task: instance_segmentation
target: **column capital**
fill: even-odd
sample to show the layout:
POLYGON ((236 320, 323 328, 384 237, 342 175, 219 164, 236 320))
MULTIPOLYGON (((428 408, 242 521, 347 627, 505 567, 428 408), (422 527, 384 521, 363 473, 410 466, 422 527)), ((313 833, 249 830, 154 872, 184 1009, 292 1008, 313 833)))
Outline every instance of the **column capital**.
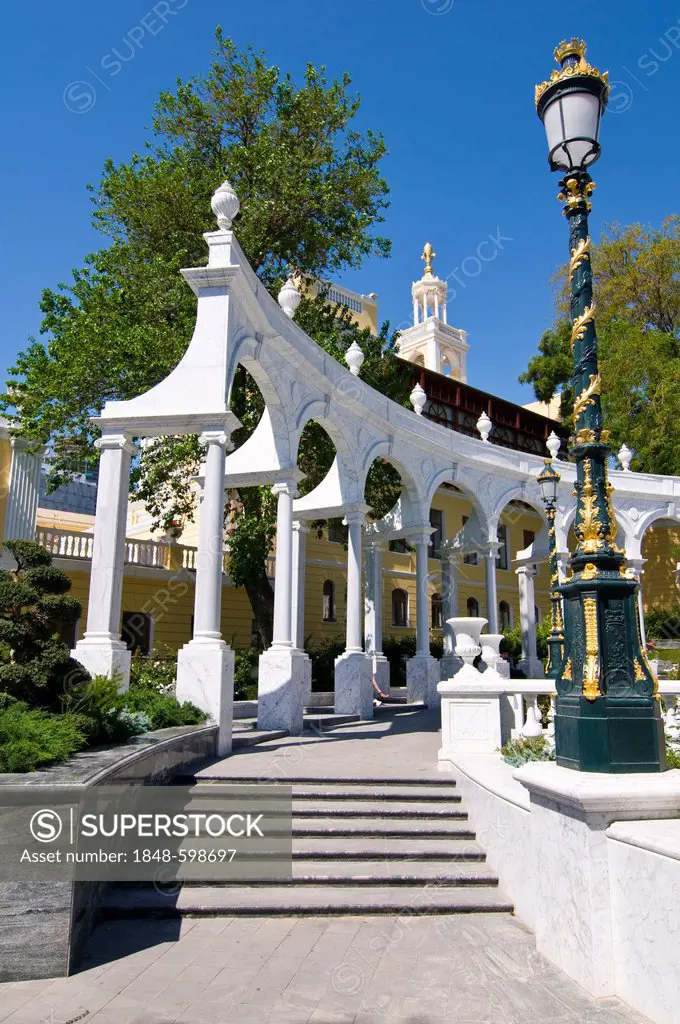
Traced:
POLYGON ((389 541, 367 534, 364 538, 364 545, 366 553, 377 552, 385 552, 388 547, 389 541))
POLYGON ((29 453, 42 458, 48 450, 48 446, 26 438, 20 437, 11 437, 10 442, 11 448, 18 453, 22 453, 30 449, 29 453))
POLYGON ((217 445, 225 449, 230 446, 231 438, 230 434, 220 429, 214 430, 204 430, 199 436, 199 443, 206 445, 217 445))
POLYGON ((138 455, 138 450, 132 442, 129 436, 123 433, 113 434, 105 433, 94 441, 95 447, 101 450, 122 450, 128 453, 132 456, 138 455))
POLYGON ((491 541, 484 545, 482 553, 487 558, 495 558, 497 555, 499 550, 503 547, 502 543, 495 541, 491 541))
POLYGON ((370 506, 358 502, 356 505, 348 506, 345 510, 343 519, 343 523, 346 525, 358 524, 363 525, 366 518, 366 514, 369 510, 370 506))
POLYGON ((298 519, 294 519, 292 524, 292 528, 294 532, 301 534, 308 534, 312 530, 307 521, 298 519))
POLYGON ((436 528, 429 525, 416 527, 409 531, 407 538, 415 543, 425 543, 429 544, 431 540, 432 534, 436 532, 436 528))
POLYGON ((518 576, 533 577, 537 576, 537 567, 533 564, 526 564, 518 567, 515 572, 518 576))

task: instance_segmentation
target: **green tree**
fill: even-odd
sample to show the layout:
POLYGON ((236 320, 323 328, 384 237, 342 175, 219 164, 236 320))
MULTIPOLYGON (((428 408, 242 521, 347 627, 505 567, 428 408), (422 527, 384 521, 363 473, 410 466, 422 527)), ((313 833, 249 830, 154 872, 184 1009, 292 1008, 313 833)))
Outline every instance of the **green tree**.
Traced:
POLYGON ((17 562, 17 569, 0 571, 0 691, 30 704, 53 709, 57 709, 66 689, 86 679, 87 674, 80 664, 71 658, 68 646, 59 638, 60 625, 75 622, 82 612, 79 602, 69 594, 71 582, 66 574, 52 565, 50 553, 33 541, 8 541, 5 545, 17 562))
MULTIPOLYGON (((636 224, 625 227, 610 225, 592 251, 600 356, 603 414, 615 448, 624 442, 634 451, 633 468, 644 472, 680 473, 680 454, 673 440, 680 411, 680 217, 673 215, 658 230, 636 224)), ((567 272, 566 265, 557 273, 556 320, 554 328, 544 333, 526 371, 519 378, 522 383, 532 383, 537 399, 547 402, 557 391, 562 395, 561 416, 569 420, 573 404, 572 365, 569 336, 567 272)))
MULTIPOLYGON (((91 420, 107 400, 131 398, 155 385, 178 363, 190 340, 195 318, 195 299, 178 272, 181 267, 204 264, 206 256, 202 232, 215 229, 209 199, 219 183, 228 178, 239 196, 241 209, 236 226, 246 257, 274 294, 291 268, 308 278, 323 278, 360 263, 368 255, 387 256, 390 243, 372 231, 382 220, 388 191, 379 166, 386 149, 381 135, 353 128, 360 100, 351 94, 349 76, 329 82, 324 69, 307 66, 300 84, 251 49, 242 52, 218 30, 209 71, 161 95, 152 114, 152 136, 145 153, 117 166, 107 161, 99 187, 92 189, 95 224, 108 239, 105 247, 87 257, 70 284, 43 292, 41 335, 18 356, 0 406, 13 418, 17 433, 53 448, 52 485, 56 486, 97 459, 93 444, 98 432, 91 420)), ((273 597, 264 569, 274 530, 274 501, 264 489, 252 488, 232 497, 230 516, 232 539, 229 571, 236 582, 245 585, 263 643, 270 642, 273 597)), ((187 478, 200 465, 201 454, 196 437, 164 439, 145 448, 133 473, 133 486, 161 525, 194 509, 187 478)), ((403 398, 404 389, 387 332, 372 340, 340 316, 336 321, 319 301, 302 304, 297 321, 338 359, 356 335, 368 356, 361 375, 396 398, 403 398)), ((261 411, 261 398, 253 382, 243 374, 232 398, 243 424, 236 443, 250 434, 261 411)), ((311 455, 300 453, 309 488, 315 479, 311 455)))

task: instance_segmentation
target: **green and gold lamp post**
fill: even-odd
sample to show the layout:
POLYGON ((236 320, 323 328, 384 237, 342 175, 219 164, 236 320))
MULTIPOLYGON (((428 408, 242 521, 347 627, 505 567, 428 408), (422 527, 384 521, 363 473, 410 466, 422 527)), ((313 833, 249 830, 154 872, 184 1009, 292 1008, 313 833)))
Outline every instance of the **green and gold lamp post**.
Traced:
POLYGON ((551 631, 548 641, 549 658, 546 677, 557 680, 564 657, 564 630, 562 608, 562 599, 559 587, 559 574, 555 524, 557 501, 557 490, 561 477, 553 467, 551 460, 546 460, 544 468, 536 477, 539 485, 548 523, 550 576, 551 582, 551 631))
POLYGON ((599 130, 609 91, 607 76, 586 62, 584 42, 574 39, 561 43, 554 52, 558 65, 549 80, 536 87, 536 107, 546 131, 551 171, 561 171, 560 194, 570 231, 571 345, 573 357, 574 431, 571 452, 577 467, 575 535, 578 543, 569 560, 569 579, 559 588, 564 600, 564 650, 555 681, 557 695, 555 721, 556 758, 559 765, 589 772, 658 772, 666 769, 664 736, 658 697, 658 685, 641 646, 635 580, 626 572, 624 552, 615 544, 617 531, 608 472, 608 432, 603 429, 590 252, 588 217, 594 185, 587 169, 600 157, 599 130))

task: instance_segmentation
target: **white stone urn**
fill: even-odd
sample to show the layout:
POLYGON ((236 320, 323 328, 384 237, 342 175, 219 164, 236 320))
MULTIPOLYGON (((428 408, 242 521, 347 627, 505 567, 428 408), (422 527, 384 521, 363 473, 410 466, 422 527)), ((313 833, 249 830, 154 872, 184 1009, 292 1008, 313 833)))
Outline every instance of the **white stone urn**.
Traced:
POLYGON ((231 230, 233 220, 239 212, 240 206, 240 202, 233 188, 229 182, 225 181, 218 188, 213 195, 211 201, 211 206, 213 213, 216 217, 219 228, 223 230, 231 230))
POLYGON ((349 347, 345 355, 345 360, 348 365, 350 372, 357 377, 364 362, 365 358, 364 354, 357 342, 353 341, 349 347))
POLYGON ((289 277, 278 294, 278 303, 289 318, 293 318, 301 300, 301 294, 297 287, 292 277, 289 277))
POLYGON ((561 446, 561 440, 553 430, 546 441, 546 447, 548 448, 550 455, 553 460, 557 459, 558 452, 561 446))
POLYGON ((480 638, 482 660, 487 667, 485 675, 490 672, 496 676, 500 676, 498 669, 499 664, 502 660, 500 653, 500 644, 504 638, 502 634, 491 634, 485 633, 480 638))
POLYGON ((446 620, 456 636, 455 654, 464 661, 464 665, 454 677, 457 682, 479 681, 481 674, 473 666, 473 662, 481 653, 480 633, 487 624, 488 620, 482 617, 469 617, 454 617, 446 620))
POLYGON ((410 401, 417 415, 422 415, 423 409, 427 401, 426 391, 417 382, 410 394, 410 401))
POLYGON ((617 454, 617 457, 621 465, 624 472, 630 472, 630 465, 633 457, 633 453, 624 442, 617 454))
POLYGON ((476 426, 484 443, 490 443, 489 438, 493 425, 492 421, 484 411, 478 419, 476 426))

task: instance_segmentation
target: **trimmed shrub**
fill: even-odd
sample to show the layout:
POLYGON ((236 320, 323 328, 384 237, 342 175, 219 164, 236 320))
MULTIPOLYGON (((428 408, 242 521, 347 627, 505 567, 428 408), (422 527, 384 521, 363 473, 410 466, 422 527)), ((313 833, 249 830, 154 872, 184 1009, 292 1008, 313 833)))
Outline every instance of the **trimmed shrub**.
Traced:
POLYGON ((66 574, 52 565, 52 555, 32 540, 7 541, 5 546, 14 556, 18 567, 13 570, 0 570, 0 662, 0 690, 32 705, 57 710, 63 693, 68 686, 88 678, 88 674, 80 664, 71 658, 69 648, 59 637, 59 627, 77 620, 81 612, 80 603, 68 593, 72 583, 66 574))
POLYGON ((152 730, 177 726, 201 724, 207 720, 207 715, 190 702, 179 703, 174 696, 157 692, 147 687, 131 686, 128 691, 117 695, 115 706, 120 714, 138 713, 144 717, 147 723, 146 728, 152 730))
POLYGON ((121 701, 121 697, 127 696, 118 694, 119 679, 97 676, 74 688, 64 697, 62 705, 65 711, 72 714, 90 746, 99 746, 114 743, 124 743, 133 736, 142 734, 150 729, 150 716, 135 713, 141 709, 129 708, 126 701, 121 701))
POLYGON ((22 702, 14 702, 0 711, 0 773, 10 772, 19 773, 29 772, 49 764, 66 760, 86 745, 86 740, 74 716, 69 714, 56 715, 37 709, 32 709, 22 702))

